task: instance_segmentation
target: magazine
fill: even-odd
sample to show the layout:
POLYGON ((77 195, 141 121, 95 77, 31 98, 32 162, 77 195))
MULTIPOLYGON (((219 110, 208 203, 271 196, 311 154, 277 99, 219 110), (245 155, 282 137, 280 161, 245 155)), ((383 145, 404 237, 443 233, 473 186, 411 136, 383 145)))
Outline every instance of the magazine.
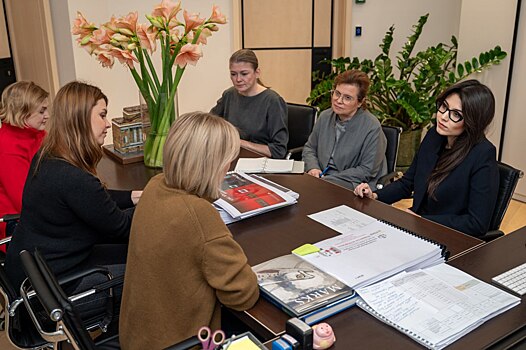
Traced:
MULTIPOLYGON (((268 180, 264 182, 256 177, 240 172, 231 172, 226 175, 221 187, 220 198, 214 202, 215 206, 223 210, 232 217, 234 221, 242 219, 285 206, 291 205, 296 203, 296 199, 273 185, 268 180)), ((225 221, 224 215, 220 213, 225 221)))
POLYGON ((328 317, 335 313, 355 304, 356 294, 353 289, 331 276, 323 272, 295 255, 289 254, 268 261, 255 266, 251 269, 256 273, 262 296, 266 298, 275 304, 288 314, 302 319, 309 318, 311 324, 318 321, 322 318, 312 318, 316 313, 328 317))

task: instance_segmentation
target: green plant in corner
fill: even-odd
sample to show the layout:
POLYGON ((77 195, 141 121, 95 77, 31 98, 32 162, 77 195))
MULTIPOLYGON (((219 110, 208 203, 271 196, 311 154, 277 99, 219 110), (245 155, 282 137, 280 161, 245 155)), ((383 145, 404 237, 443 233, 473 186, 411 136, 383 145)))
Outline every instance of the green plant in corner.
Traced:
POLYGON ((334 78, 340 73, 350 69, 360 69, 369 75, 371 83, 368 99, 368 107, 371 112, 376 115, 382 124, 402 127, 404 131, 421 129, 431 122, 435 111, 436 98, 440 92, 449 86, 465 78, 473 72, 479 72, 493 65, 501 62, 508 54, 498 46, 463 63, 457 63, 457 51, 458 45, 456 37, 452 36, 450 44, 440 43, 417 53, 413 52, 429 14, 420 17, 417 24, 413 26, 413 33, 407 39, 406 43, 396 55, 396 69, 394 69, 390 54, 391 45, 393 41, 394 25, 389 28, 380 44, 381 52, 374 60, 344 57, 323 61, 331 65, 331 74, 323 75, 318 72, 313 73, 314 86, 307 101, 311 105, 316 106, 323 110, 330 107, 330 91, 333 87, 334 78))

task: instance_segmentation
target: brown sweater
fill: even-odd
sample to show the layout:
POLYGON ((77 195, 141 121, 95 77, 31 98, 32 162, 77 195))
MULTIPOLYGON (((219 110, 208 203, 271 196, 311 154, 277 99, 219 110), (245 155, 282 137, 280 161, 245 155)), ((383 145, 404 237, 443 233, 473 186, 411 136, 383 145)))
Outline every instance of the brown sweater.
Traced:
POLYGON ((180 190, 168 188, 161 173, 154 177, 147 185, 135 211, 131 231, 120 319, 120 341, 122 349, 162 349, 196 334, 201 326, 208 325, 214 330, 220 328, 220 312, 219 303, 236 310, 245 310, 253 306, 259 297, 257 280, 249 265, 242 249, 234 240, 218 213, 208 201, 180 190))

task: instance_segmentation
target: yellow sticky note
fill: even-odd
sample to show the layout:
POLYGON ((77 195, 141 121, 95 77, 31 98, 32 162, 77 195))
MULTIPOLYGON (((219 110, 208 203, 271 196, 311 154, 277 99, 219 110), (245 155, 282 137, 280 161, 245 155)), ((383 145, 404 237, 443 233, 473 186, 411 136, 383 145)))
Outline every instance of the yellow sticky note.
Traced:
POLYGON ((227 349, 230 350, 261 350, 261 348, 257 345, 247 336, 243 337, 234 341, 229 345, 227 349))
POLYGON ((311 244, 305 244, 293 250, 292 253, 302 256, 321 251, 319 250, 321 249, 311 244))

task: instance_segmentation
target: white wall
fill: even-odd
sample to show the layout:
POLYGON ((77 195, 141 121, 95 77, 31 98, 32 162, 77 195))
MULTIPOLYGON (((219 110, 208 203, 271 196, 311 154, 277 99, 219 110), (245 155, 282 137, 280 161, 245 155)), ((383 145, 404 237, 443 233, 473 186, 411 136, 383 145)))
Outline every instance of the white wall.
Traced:
POLYGON ((345 56, 374 59, 380 52, 379 45, 389 27, 395 25, 394 40, 391 47, 392 59, 394 59, 394 53, 398 52, 406 42, 406 38, 412 34, 412 26, 417 23, 420 16, 430 13, 428 20, 424 27, 422 34, 415 48, 415 52, 441 42, 449 43, 452 35, 458 36, 461 0, 451 0, 368 0, 361 5, 349 0, 352 5, 347 7, 348 17, 352 22, 347 24, 350 28, 347 38, 348 45, 344 48, 345 56), (354 35, 354 26, 362 26, 362 36, 358 37, 354 35))
MULTIPOLYGON (((184 74, 178 89, 179 113, 199 110, 207 111, 214 106, 222 91, 231 85, 228 68, 228 60, 233 50, 232 43, 232 25, 228 23, 223 26, 208 39, 208 44, 202 47, 203 56, 196 66, 189 65, 184 74)), ((112 69, 103 68, 94 58, 89 56, 85 50, 78 47, 72 35, 69 36, 73 49, 74 70, 76 79, 83 80, 99 86, 108 97, 110 101, 108 110, 110 117, 121 116, 123 107, 138 104, 139 100, 139 93, 131 74, 127 68, 121 65, 117 61, 112 69)), ((145 14, 150 14, 154 7, 161 0, 68 0, 69 21, 69 28, 78 11, 82 12, 85 17, 96 24, 100 24, 109 20, 112 14, 119 17, 134 11, 139 11, 139 23, 146 23, 145 14)), ((190 12, 200 12, 202 17, 208 17, 211 13, 213 3, 217 4, 228 19, 232 18, 232 5, 230 0, 217 0, 213 2, 206 0, 183 1, 182 7, 190 12)), ((106 138, 106 143, 112 143, 111 136, 106 138)), ((182 20, 182 12, 178 18, 182 20)))
POLYGON ((477 79, 489 86, 495 96, 496 102, 496 110, 494 120, 488 131, 488 137, 496 147, 499 153, 499 147, 508 77, 511 50, 517 0, 494 1, 490 0, 462 0, 462 5, 460 21, 458 63, 479 55, 483 51, 488 51, 497 45, 501 46, 504 51, 508 52, 508 56, 501 64, 481 73, 473 74, 472 77, 477 79))

